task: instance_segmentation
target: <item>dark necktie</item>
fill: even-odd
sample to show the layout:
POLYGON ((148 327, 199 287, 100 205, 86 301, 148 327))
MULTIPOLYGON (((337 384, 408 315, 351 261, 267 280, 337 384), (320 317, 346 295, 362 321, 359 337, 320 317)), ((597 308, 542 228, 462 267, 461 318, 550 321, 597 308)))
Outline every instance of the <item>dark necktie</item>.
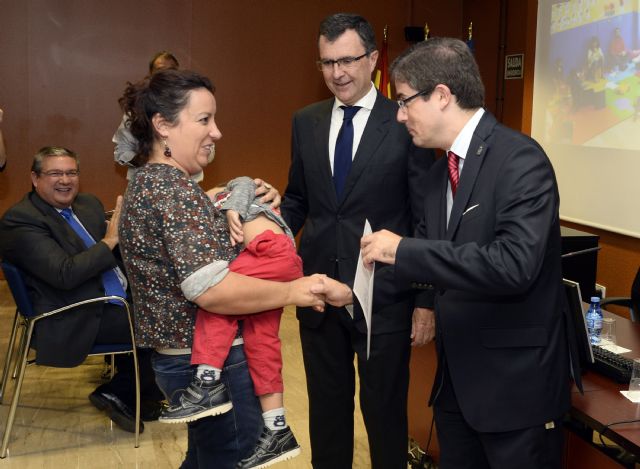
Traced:
POLYGON ((352 163, 352 156, 354 132, 352 120, 354 116, 361 107, 357 106, 340 106, 344 112, 343 122, 336 141, 334 156, 334 184, 338 200, 341 199, 346 179, 350 170, 352 163))
MULTIPOLYGON (((105 292, 105 296, 109 296, 114 295, 126 298, 126 294, 114 269, 109 269, 102 274, 102 281, 105 292)), ((96 244, 94 239, 91 236, 74 217, 71 208, 65 208, 60 212, 63 217, 71 227, 82 240, 87 248, 88 248, 96 244)), ((112 303, 121 304, 119 301, 112 301, 112 303)))
POLYGON ((455 197, 459 181, 459 158, 456 154, 451 151, 447 151, 448 161, 448 171, 451 188, 452 196, 455 197))

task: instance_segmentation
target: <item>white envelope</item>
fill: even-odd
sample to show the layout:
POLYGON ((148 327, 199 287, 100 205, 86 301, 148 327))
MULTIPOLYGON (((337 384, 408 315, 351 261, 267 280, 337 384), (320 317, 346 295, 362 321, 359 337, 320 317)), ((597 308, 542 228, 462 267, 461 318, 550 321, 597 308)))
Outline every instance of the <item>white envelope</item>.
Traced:
MULTIPOLYGON (((362 254, 360 250, 354 282, 353 291, 359 302, 362 308, 367 328, 367 359, 369 358, 370 350, 372 312, 372 302, 374 283, 374 273, 375 267, 373 264, 370 269, 363 261, 362 254)), ((373 233, 369 221, 365 220, 363 236, 373 233)))

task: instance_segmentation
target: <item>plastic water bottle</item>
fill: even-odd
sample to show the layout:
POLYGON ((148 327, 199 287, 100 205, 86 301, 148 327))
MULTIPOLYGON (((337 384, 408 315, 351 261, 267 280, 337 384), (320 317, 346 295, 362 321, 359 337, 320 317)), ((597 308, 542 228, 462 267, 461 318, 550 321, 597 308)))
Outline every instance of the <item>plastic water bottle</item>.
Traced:
POLYGON ((585 318, 587 326, 589 338, 592 345, 599 345, 601 341, 600 334, 601 335, 603 314, 600 305, 600 298, 595 296, 590 299, 591 301, 590 306, 586 314, 585 318))

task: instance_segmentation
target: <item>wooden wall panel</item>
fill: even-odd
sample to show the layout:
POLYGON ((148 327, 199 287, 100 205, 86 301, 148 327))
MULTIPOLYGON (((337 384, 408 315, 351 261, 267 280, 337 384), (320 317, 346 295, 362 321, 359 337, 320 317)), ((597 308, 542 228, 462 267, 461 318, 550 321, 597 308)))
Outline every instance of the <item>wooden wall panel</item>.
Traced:
MULTIPOLYGON (((146 75, 149 58, 156 50, 166 49, 175 53, 184 68, 192 68, 210 76, 217 86, 218 116, 223 138, 218 147, 217 160, 206 169, 204 186, 242 174, 264 177, 283 190, 286 182, 289 157, 291 115, 297 108, 330 96, 316 67, 318 23, 328 14, 338 11, 355 11, 367 17, 374 26, 380 43, 384 24, 389 24, 390 59, 394 58, 409 44, 404 41, 404 26, 412 23, 412 1, 402 0, 391 7, 386 0, 264 1, 151 0, 102 2, 95 0, 27 0, 23 2, 0 0, 0 105, 5 111, 3 130, 9 153, 9 167, 0 177, 0 214, 30 189, 28 171, 31 157, 41 146, 55 144, 69 147, 80 155, 82 162, 81 190, 96 193, 108 207, 126 187, 125 170, 113 164, 111 137, 122 115, 116 102, 127 81, 135 81, 146 75)), ((438 24, 458 24, 458 15, 448 16, 450 8, 439 8, 438 24)), ((415 3, 419 5, 454 3, 440 1, 415 3)))
POLYGON ((27 2, 15 2, 7 0, 0 0, 0 7, 0 84, 0 107, 4 112, 2 127, 4 140, 10 155, 6 168, 0 175, 0 213, 17 200, 30 186, 27 172, 30 164, 24 156, 29 153, 28 139, 29 127, 28 72, 27 50, 28 42, 27 28, 28 6, 27 2), (25 178, 17 178, 18 174, 24 174, 25 178))
POLYGON ((462 38, 467 39, 469 23, 473 22, 473 36, 475 44, 475 55, 485 87, 485 106, 488 110, 497 115, 497 111, 501 103, 498 100, 499 94, 497 88, 502 82, 497 80, 498 70, 498 58, 500 54, 500 0, 469 1, 463 1, 464 9, 462 38))

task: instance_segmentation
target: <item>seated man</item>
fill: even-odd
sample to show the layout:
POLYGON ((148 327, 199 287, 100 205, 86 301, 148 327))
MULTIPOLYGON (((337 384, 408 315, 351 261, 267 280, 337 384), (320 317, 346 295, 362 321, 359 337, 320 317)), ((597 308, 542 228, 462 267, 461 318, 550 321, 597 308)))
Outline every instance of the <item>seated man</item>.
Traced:
MULTIPOLYGON (((79 160, 73 152, 64 148, 44 147, 35 155, 32 165, 31 179, 33 188, 20 202, 8 209, 0 221, 0 256, 23 271, 32 302, 37 312, 45 312, 87 299, 108 295, 126 296, 127 282, 116 256, 118 241, 118 225, 121 200, 119 196, 112 221, 106 224, 103 204, 93 195, 79 193, 79 160)), ((94 343, 131 343, 128 319, 120 303, 93 303, 38 322, 35 332, 36 363, 55 367, 74 367, 83 362, 94 343)), ((99 410, 105 410, 113 421, 124 430, 134 432, 135 379, 132 355, 116 355, 117 373, 111 381, 100 386, 88 397, 99 410)), ((150 351, 139 350, 139 359, 143 420, 157 419, 161 409, 160 400, 162 396, 156 386, 150 364, 150 351)))

